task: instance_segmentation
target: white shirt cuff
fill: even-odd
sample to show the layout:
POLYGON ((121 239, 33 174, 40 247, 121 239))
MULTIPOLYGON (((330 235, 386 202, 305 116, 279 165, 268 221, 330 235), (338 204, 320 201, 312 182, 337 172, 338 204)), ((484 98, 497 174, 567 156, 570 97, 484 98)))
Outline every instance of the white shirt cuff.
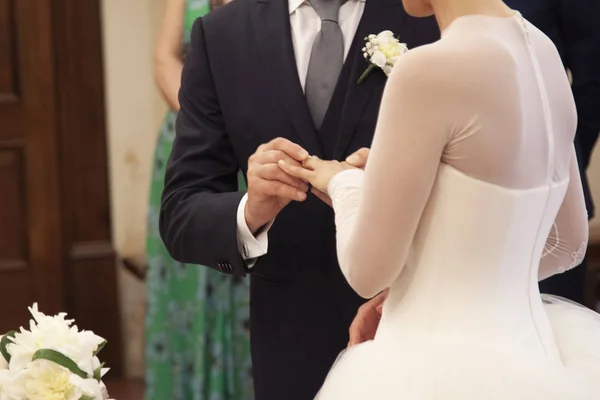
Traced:
POLYGON ((245 194, 241 200, 237 212, 237 234, 238 250, 244 260, 248 261, 248 267, 251 268, 254 264, 256 259, 265 255, 268 251, 268 232, 273 223, 273 221, 266 225, 255 237, 248 227, 245 218, 245 207, 247 200, 247 194, 245 194))

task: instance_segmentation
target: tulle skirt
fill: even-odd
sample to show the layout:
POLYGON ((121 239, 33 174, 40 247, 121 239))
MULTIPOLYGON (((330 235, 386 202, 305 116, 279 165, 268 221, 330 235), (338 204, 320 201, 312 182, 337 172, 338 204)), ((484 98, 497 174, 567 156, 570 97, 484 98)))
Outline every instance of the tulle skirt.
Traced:
POLYGON ((533 357, 516 349, 495 348, 482 340, 479 344, 470 339, 463 342, 438 340, 414 340, 403 343, 381 340, 369 341, 343 352, 333 366, 316 400, 386 400, 438 400, 593 400, 600 399, 600 315, 575 303, 557 297, 544 295, 543 299, 559 350, 561 359, 552 361, 543 357, 533 357))

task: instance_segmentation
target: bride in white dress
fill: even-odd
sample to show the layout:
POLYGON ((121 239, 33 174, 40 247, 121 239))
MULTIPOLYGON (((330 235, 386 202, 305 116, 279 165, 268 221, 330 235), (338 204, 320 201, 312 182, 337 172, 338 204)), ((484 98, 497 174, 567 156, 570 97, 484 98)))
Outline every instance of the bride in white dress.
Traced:
POLYGON ((600 398, 600 316, 578 305, 539 293, 537 281, 577 266, 583 258, 588 238, 588 225, 573 143, 577 122, 572 92, 559 56, 551 40, 499 0, 404 0, 406 11, 420 17, 435 11, 443 35, 439 42, 410 51, 397 64, 386 87, 372 148, 365 172, 335 161, 308 158, 303 168, 280 164, 288 173, 303 178, 331 197, 336 217, 339 264, 351 287, 367 299, 390 287, 375 340, 350 348, 335 363, 318 396, 319 400, 384 399, 420 400, 437 399, 584 400, 600 398))

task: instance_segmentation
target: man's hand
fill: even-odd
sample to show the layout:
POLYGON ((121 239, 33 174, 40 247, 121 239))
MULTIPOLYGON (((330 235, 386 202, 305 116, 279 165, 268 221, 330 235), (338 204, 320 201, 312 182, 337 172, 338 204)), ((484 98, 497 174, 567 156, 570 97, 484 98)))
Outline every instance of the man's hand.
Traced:
POLYGON ((291 165, 298 166, 309 156, 308 152, 298 145, 286 139, 276 138, 270 142, 259 146, 255 153, 249 158, 247 175, 248 183, 248 199, 244 210, 246 222, 250 231, 254 234, 275 218, 284 207, 292 201, 305 201, 308 185, 300 179, 288 175, 279 167, 278 162, 282 160, 291 165))
POLYGON ((390 289, 387 289, 360 307, 355 318, 352 323, 349 330, 349 340, 348 347, 351 347, 369 340, 373 340, 375 336, 381 318, 382 306, 388 295, 390 289))
MULTIPOLYGON (((366 165, 370 150, 369 148, 361 148, 346 158, 345 162, 351 166, 364 170, 366 165)), ((332 206, 332 202, 329 196, 321 191, 313 187, 311 191, 315 196, 325 203, 331 207, 332 206)))

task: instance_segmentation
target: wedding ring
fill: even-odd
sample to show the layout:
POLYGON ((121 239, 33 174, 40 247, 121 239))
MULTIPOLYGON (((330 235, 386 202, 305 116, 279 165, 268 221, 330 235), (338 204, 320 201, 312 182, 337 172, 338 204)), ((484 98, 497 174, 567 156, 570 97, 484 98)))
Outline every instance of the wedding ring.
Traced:
POLYGON ((314 156, 310 155, 302 162, 302 166, 305 167, 306 167, 305 163, 309 160, 313 158, 313 157, 314 156))

